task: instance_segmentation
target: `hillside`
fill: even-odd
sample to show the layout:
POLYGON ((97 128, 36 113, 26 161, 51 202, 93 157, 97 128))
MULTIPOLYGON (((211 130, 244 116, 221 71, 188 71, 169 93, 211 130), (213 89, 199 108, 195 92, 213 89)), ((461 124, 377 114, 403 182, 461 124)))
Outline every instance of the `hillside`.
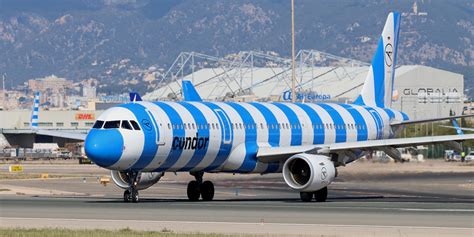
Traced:
MULTIPOLYGON (((89 78, 97 78, 104 86, 99 90, 112 93, 136 90, 142 92, 152 90, 148 82, 143 81, 144 73, 149 67, 166 68, 181 51, 194 51, 219 56, 244 50, 274 51, 285 57, 290 54, 290 0, 233 1, 209 0, 204 1, 188 0, 41 0, 0 0, 0 48, 1 53, 0 72, 7 72, 10 85, 19 84, 29 79, 54 74, 78 81, 89 78)), ((394 10, 407 13, 412 12, 413 1, 368 0, 364 1, 297 0, 296 12, 297 49, 316 49, 337 55, 366 61, 370 60, 388 12, 394 10)), ((450 1, 417 1, 418 11, 428 15, 408 15, 402 18, 399 58, 399 64, 421 64, 451 70, 465 75, 467 88, 474 88, 474 47, 472 43, 474 32, 474 3, 468 0, 450 1)))

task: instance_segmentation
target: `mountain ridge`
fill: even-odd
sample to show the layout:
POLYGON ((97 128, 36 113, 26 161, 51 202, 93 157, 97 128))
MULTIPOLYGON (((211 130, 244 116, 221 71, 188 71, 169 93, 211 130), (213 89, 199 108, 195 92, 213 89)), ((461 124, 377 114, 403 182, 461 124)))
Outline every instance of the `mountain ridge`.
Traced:
MULTIPOLYGON (((33 78, 54 74, 78 81, 94 77, 103 85, 98 91, 110 93, 118 93, 134 90, 142 92, 149 91, 155 86, 144 80, 144 71, 151 67, 167 68, 181 51, 195 51, 217 56, 222 56, 244 50, 273 51, 285 57, 290 56, 290 22, 289 1, 278 0, 246 1, 225 1, 165 0, 161 1, 139 0, 45 0, 40 2, 32 0, 0 0, 0 48, 5 59, 0 61, 0 72, 6 72, 11 81, 18 84, 33 78)), ((473 88, 474 47, 472 43, 474 32, 474 25, 471 19, 474 14, 474 4, 467 0, 457 1, 417 1, 418 15, 413 13, 413 1, 330 1, 326 0, 306 1, 296 1, 296 49, 315 49, 341 56, 368 62, 371 58, 388 11, 395 9, 403 13, 399 49, 399 64, 422 64, 465 74, 467 88, 473 88)))

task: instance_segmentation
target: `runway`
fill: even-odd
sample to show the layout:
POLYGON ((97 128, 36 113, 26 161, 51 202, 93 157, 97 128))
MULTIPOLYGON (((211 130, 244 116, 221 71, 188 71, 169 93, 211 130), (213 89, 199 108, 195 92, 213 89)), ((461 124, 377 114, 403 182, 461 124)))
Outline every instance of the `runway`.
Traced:
POLYGON ((44 180, 1 180, 2 187, 23 187, 25 193, 7 194, 0 195, 1 227, 49 227, 119 229, 127 227, 140 230, 170 230, 176 232, 196 232, 299 235, 366 236, 427 236, 472 236, 474 232, 474 205, 471 173, 441 173, 390 175, 367 174, 363 180, 348 180, 353 174, 349 173, 341 174, 338 180, 329 187, 329 197, 326 203, 304 203, 299 200, 299 195, 286 187, 279 175, 265 176, 237 176, 212 174, 208 176, 216 184, 216 196, 213 202, 191 202, 186 200, 186 185, 189 178, 187 174, 168 175, 166 179, 149 189, 141 191, 141 203, 123 203, 121 199, 122 190, 110 184, 105 187, 98 184, 94 176, 44 180), (44 194, 45 190, 51 191, 51 195, 44 194))

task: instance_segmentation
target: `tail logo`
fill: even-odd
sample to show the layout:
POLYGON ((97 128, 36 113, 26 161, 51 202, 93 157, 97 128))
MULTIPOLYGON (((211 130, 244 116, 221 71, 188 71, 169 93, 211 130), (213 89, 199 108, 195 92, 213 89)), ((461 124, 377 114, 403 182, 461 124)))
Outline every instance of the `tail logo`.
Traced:
POLYGON ((388 67, 390 67, 392 65, 393 61, 392 57, 393 53, 393 48, 392 44, 388 43, 385 47, 385 62, 388 67))

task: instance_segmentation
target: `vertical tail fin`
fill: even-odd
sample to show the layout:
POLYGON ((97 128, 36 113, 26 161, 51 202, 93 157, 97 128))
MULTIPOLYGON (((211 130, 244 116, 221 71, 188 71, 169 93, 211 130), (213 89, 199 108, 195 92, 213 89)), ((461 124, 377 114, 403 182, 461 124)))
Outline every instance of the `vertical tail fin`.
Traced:
POLYGON ((202 101, 202 100, 191 81, 184 80, 182 81, 182 85, 183 91, 184 101, 202 101))
POLYGON ((131 102, 142 101, 142 99, 138 93, 134 92, 131 92, 129 93, 130 99, 131 102))
POLYGON ((34 101, 33 109, 32 113, 31 122, 31 129, 33 130, 37 130, 38 128, 38 122, 39 104, 39 98, 40 94, 39 92, 35 92, 34 101))
POLYGON ((378 42, 378 45, 361 92, 357 99, 355 100, 354 104, 363 105, 382 108, 391 106, 393 89, 394 75, 396 60, 400 21, 400 14, 396 12, 391 12, 388 16, 382 33, 378 42))

